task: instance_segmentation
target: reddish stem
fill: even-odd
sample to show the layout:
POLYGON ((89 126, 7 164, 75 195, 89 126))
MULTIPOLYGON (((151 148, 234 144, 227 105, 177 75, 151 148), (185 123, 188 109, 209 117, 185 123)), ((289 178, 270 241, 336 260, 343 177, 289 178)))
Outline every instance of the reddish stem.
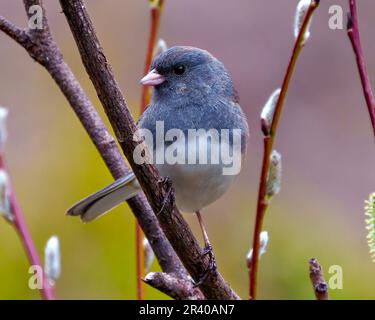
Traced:
MULTIPOLYGON (((160 0, 158 7, 152 7, 150 11, 150 25, 148 42, 146 55, 144 67, 144 75, 148 73, 152 62, 154 49, 155 48, 158 30, 162 8, 163 8, 164 0, 160 0)), ((150 92, 150 88, 146 86, 142 86, 141 103, 141 112, 142 114, 146 107, 149 103, 151 94, 150 92)))
MULTIPOLYGON (((10 205, 10 209, 13 215, 14 219, 12 223, 17 233, 26 252, 30 265, 38 266, 42 267, 42 265, 36 249, 30 234, 28 230, 21 210, 16 198, 10 181, 8 181, 7 190, 9 198, 10 205)), ((43 275, 42 288, 40 291, 42 298, 46 300, 54 300, 54 296, 53 289, 49 284, 45 277, 43 275)), ((0 156, 0 168, 6 172, 6 168, 4 160, 2 156, 0 156)))
POLYGON ((268 200, 266 194, 266 186, 271 154, 281 113, 289 86, 290 81, 298 58, 304 44, 304 35, 313 13, 319 4, 319 0, 312 0, 310 5, 307 11, 298 36, 295 41, 292 54, 284 77, 279 97, 275 107, 275 110, 269 134, 264 137, 264 147, 263 152, 262 167, 259 185, 256 215, 253 237, 253 252, 251 264, 249 271, 249 293, 250 299, 256 299, 257 282, 259 258, 260 234, 262 230, 264 218, 268 205, 268 200))
POLYGON ((261 173, 261 177, 259 185, 257 205, 256 218, 253 236, 253 249, 251 265, 249 267, 249 295, 251 299, 255 299, 256 295, 258 267, 258 259, 260 247, 260 234, 262 230, 263 222, 265 213, 268 207, 268 202, 265 196, 266 192, 266 186, 267 176, 269 168, 270 153, 272 149, 272 144, 270 141, 270 136, 265 136, 263 142, 263 157, 261 173))
POLYGON ((362 86, 364 95, 366 102, 373 130, 375 137, 375 99, 372 90, 369 77, 367 71, 362 47, 360 37, 356 0, 349 0, 349 4, 350 10, 347 30, 349 38, 351 42, 355 55, 362 86))

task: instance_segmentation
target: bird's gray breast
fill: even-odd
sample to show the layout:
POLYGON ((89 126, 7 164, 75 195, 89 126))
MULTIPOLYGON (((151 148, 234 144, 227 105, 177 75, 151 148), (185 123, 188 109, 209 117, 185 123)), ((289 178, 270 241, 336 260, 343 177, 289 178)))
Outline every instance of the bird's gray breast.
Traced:
POLYGON ((240 133, 241 145, 236 156, 242 159, 248 134, 246 120, 239 106, 231 102, 216 101, 210 104, 170 105, 159 104, 150 105, 140 119, 138 126, 151 132, 153 137, 153 160, 162 176, 167 176, 171 178, 176 195, 176 201, 179 208, 184 211, 193 212, 201 209, 221 197, 227 190, 233 181, 236 174, 223 174, 223 169, 226 165, 222 160, 221 155, 216 159, 217 153, 212 154, 212 150, 221 150, 224 144, 230 152, 234 152, 233 144, 234 138, 233 129, 238 129, 240 133), (164 142, 160 144, 160 131, 161 124, 163 128, 164 142), (168 132, 181 133, 171 140, 172 133, 168 138, 168 132), (201 140, 198 133, 194 136, 190 133, 199 131, 204 135, 201 140), (228 138, 224 141, 223 130, 227 130, 228 138))
POLYGON ((186 135, 190 129, 202 129, 207 131, 212 129, 216 130, 221 134, 223 129, 229 130, 232 139, 233 129, 240 130, 242 138, 242 144, 245 150, 249 133, 246 118, 239 105, 231 100, 215 98, 213 99, 201 99, 201 103, 193 102, 187 102, 182 99, 170 103, 158 102, 157 104, 153 103, 148 107, 142 115, 138 123, 138 127, 146 129, 150 131, 155 139, 156 135, 156 126, 157 122, 163 122, 164 129, 166 132, 170 130, 177 129, 182 130, 186 135))

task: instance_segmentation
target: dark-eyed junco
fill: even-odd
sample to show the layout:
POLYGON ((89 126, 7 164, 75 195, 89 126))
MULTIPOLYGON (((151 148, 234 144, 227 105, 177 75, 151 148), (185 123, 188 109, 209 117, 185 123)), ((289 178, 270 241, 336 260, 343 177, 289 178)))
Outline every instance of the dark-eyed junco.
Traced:
MULTIPOLYGON (((149 73, 141 80, 141 84, 154 87, 151 103, 142 115, 138 123, 141 133, 152 152, 150 159, 157 167, 161 175, 171 178, 175 193, 177 206, 183 211, 196 212, 203 232, 206 246, 210 247, 199 211, 222 196, 227 190, 234 178, 239 173, 241 160, 245 152, 248 138, 248 125, 240 106, 232 81, 222 63, 206 51, 194 47, 176 46, 162 53, 154 59, 149 73)), ((90 221, 138 193, 140 189, 133 172, 77 203, 67 211, 69 215, 80 215, 83 221, 90 221)))

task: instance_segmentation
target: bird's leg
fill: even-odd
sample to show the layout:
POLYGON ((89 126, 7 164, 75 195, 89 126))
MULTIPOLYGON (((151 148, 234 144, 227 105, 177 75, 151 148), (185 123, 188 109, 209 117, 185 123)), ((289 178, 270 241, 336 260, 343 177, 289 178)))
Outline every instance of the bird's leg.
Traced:
POLYGON ((197 211, 196 213, 199 223, 203 237, 205 246, 204 249, 204 255, 209 254, 213 254, 212 246, 209 240, 207 232, 205 228, 204 224, 200 211, 197 211))
POLYGON ((196 213, 202 233, 204 240, 205 245, 203 253, 203 255, 208 255, 209 257, 209 265, 207 269, 208 270, 205 270, 200 279, 195 285, 195 286, 199 286, 201 283, 205 281, 207 277, 209 272, 216 269, 216 264, 212 246, 209 240, 207 232, 204 225, 202 217, 200 211, 196 211, 196 213))

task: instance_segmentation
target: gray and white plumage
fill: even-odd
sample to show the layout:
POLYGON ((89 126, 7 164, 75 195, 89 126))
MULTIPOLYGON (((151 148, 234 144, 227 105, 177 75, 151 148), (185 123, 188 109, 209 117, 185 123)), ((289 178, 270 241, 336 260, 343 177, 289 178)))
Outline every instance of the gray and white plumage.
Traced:
MULTIPOLYGON (((215 129, 219 132, 223 129, 229 129, 232 142, 232 129, 240 129, 241 135, 241 156, 245 154, 247 141, 249 136, 247 122, 244 114, 238 103, 238 98, 231 79, 223 64, 206 51, 197 48, 177 46, 169 49, 155 58, 152 64, 150 73, 143 82, 154 86, 151 103, 142 115, 138 123, 138 127, 150 130, 155 137, 156 121, 163 121, 165 131, 176 128, 182 130, 186 137, 189 129, 202 129, 206 130, 215 129)), ((236 176, 222 174, 223 163, 218 164, 156 164, 161 175, 171 178, 176 197, 177 206, 183 211, 194 212, 199 210, 218 199, 226 192, 236 176)), ((133 174, 116 181, 107 187, 82 200, 68 210, 69 215, 80 215, 83 221, 89 221, 135 195, 134 189, 139 187, 133 174)))

